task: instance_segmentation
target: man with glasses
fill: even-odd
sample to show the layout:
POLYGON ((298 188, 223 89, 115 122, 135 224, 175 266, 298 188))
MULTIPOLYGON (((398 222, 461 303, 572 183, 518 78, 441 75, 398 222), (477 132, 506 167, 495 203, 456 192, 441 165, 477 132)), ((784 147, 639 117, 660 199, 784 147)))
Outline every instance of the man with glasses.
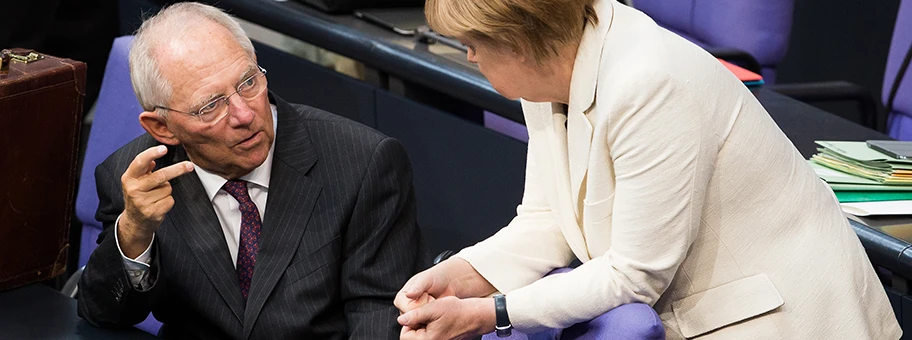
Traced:
POLYGON ((96 216, 105 225, 98 246, 88 261, 79 285, 79 315, 98 326, 128 326, 144 320, 150 311, 165 325, 161 332, 168 337, 220 338, 393 339, 399 337, 398 312, 391 302, 400 286, 423 266, 426 258, 417 226, 410 165, 401 144, 355 122, 306 106, 289 104, 268 91, 267 71, 258 65, 250 40, 234 19, 212 6, 184 2, 170 7, 145 22, 139 29, 130 52, 130 68, 134 90, 144 111, 138 118, 147 133, 121 148, 95 169, 100 203, 96 216))

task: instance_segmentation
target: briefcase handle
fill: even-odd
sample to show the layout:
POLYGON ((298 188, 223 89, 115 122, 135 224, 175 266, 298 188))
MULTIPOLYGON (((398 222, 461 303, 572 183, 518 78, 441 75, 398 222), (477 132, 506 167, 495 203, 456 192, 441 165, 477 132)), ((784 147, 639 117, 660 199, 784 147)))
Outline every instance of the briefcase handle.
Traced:
POLYGON ((44 56, 32 50, 24 50, 18 53, 11 50, 3 49, 5 50, 0 50, 0 74, 5 74, 9 72, 9 64, 12 62, 18 62, 27 64, 44 58, 44 56))

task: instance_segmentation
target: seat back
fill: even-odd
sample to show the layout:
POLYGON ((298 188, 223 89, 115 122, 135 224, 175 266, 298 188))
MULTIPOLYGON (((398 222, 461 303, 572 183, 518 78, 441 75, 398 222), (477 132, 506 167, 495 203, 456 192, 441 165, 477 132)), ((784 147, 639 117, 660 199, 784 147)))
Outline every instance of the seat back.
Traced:
POLYGON ((754 56, 763 68, 763 75, 767 84, 775 81, 775 67, 785 57, 791 31, 794 0, 750 0, 728 1, 706 0, 633 0, 633 6, 647 14, 662 26, 705 48, 733 48, 745 51, 754 56))
POLYGON ((95 168, 116 150, 138 136, 145 132, 139 124, 138 115, 143 111, 138 102, 133 91, 129 73, 128 56, 133 36, 124 36, 115 39, 106 67, 101 89, 95 107, 95 113, 85 153, 77 195, 76 210, 77 217, 83 223, 80 248, 79 267, 84 266, 90 254, 97 246, 96 239, 102 228, 101 223, 95 220, 95 213, 99 204, 95 181, 95 168))
POLYGON ((888 116, 888 133, 894 138, 902 140, 912 140, 912 66, 908 66, 904 74, 897 82, 898 74, 912 48, 912 0, 901 0, 887 61, 882 92, 882 99, 885 106, 889 106, 890 94, 895 84, 897 84, 891 112, 887 112, 888 116))

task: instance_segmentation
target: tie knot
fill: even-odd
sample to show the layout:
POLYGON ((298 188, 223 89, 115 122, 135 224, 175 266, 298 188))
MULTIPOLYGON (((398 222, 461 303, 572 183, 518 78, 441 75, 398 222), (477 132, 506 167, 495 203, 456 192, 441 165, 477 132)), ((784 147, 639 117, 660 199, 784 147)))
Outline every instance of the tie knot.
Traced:
POLYGON ((233 197, 239 202, 243 203, 250 200, 247 187, 247 182, 243 180, 230 180, 222 187, 226 192, 233 197))

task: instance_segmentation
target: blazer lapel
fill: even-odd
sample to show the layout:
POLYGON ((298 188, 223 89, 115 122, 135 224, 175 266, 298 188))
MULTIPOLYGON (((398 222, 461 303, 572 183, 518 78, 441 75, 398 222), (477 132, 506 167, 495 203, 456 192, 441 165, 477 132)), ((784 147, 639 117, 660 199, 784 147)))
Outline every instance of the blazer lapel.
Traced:
POLYGON ((244 338, 249 338, 259 314, 298 248, 322 188, 306 176, 307 172, 317 161, 316 153, 304 128, 299 126, 302 122, 298 118, 294 108, 276 97, 278 119, 275 148, 266 209, 263 218, 263 225, 254 273, 244 315, 244 338))
POLYGON ((523 101, 523 109, 527 123, 531 124, 529 130, 531 143, 535 141, 535 147, 530 147, 530 152, 535 152, 537 159, 546 159, 552 161, 538 162, 537 169, 542 181, 548 181, 553 184, 547 187, 546 195, 565 238, 576 256, 582 259, 589 259, 576 211, 572 202, 569 177, 567 132, 564 126, 566 116, 561 105, 553 103, 533 103, 523 101), (532 139, 543 138, 544 145, 532 139))
POLYGON ((578 216, 581 212, 580 201, 580 192, 588 170, 590 152, 593 132, 593 128, 587 114, 594 104, 599 75, 599 67, 601 63, 605 40, 613 20, 614 10, 612 1, 603 0, 593 2, 597 13, 611 13, 610 17, 599 17, 600 23, 595 26, 588 26, 584 31, 576 57, 571 78, 569 103, 567 111, 567 135, 569 170, 572 198, 575 203, 575 212, 578 216))
MULTIPOLYGON (((209 279, 240 323, 243 319, 244 303, 234 266, 231 259, 220 224, 210 201, 198 177, 189 174, 175 178, 171 181, 173 198, 178 204, 168 213, 167 218, 181 236, 198 262, 202 270, 209 279)), ((175 148, 174 163, 188 159, 181 148, 175 148)))
MULTIPOLYGON (((592 125, 583 112, 577 107, 569 107, 567 115, 567 136, 569 171, 569 175, 572 193, 571 198, 573 202, 580 202, 580 193, 583 181, 587 174, 593 130, 592 125)), ((576 204, 576 209, 574 210, 578 217, 581 212, 579 204, 576 204)))

